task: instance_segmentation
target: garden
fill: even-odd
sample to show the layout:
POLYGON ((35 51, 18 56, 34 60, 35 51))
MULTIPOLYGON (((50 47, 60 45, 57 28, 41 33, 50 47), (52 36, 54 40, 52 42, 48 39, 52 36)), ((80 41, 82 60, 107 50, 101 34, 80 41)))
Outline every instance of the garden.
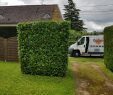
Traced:
POLYGON ((46 76, 30 75, 22 74, 21 72, 20 65, 19 63, 9 62, 0 62, 0 95, 74 95, 74 80, 72 74, 71 65, 68 66, 68 70, 67 75, 66 77, 52 77, 46 76))
MULTIPOLYGON (((79 95, 80 93, 90 93, 90 95, 97 95, 105 93, 108 93, 105 95, 111 95, 113 86, 113 73, 107 69, 105 65, 104 64, 104 59, 102 58, 97 58, 85 57, 75 58, 69 57, 68 60, 68 64, 67 75, 64 77, 59 77, 43 76, 35 75, 23 74, 21 73, 20 64, 15 62, 0 62, 0 95, 79 95), (78 84, 79 82, 79 86, 78 84), (82 89, 82 92, 81 91, 82 89)), ((85 94, 80 94, 83 95, 85 94)))
POLYGON ((73 58, 67 56, 68 53, 67 48, 68 50, 69 24, 68 22, 34 22, 32 23, 27 23, 19 24, 17 28, 18 30, 18 36, 19 62, 0 62, 0 95, 76 95, 89 95, 110 95, 112 94, 113 86, 113 81, 112 64, 112 48, 107 48, 112 45, 112 26, 110 27, 105 28, 105 53, 104 58, 86 57, 73 58))

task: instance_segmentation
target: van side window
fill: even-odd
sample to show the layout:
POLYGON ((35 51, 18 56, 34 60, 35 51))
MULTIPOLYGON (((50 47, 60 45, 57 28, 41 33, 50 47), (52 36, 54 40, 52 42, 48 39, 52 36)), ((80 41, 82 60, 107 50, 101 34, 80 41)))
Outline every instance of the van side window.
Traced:
POLYGON ((85 37, 81 38, 81 39, 78 43, 78 45, 83 45, 85 41, 85 37))

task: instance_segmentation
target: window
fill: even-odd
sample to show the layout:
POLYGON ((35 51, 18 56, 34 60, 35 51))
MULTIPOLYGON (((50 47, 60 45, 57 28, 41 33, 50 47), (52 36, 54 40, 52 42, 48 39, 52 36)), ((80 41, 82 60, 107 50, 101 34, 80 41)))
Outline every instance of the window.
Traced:
POLYGON ((83 45, 85 41, 85 37, 81 38, 81 39, 78 43, 78 45, 83 45))
POLYGON ((43 17, 44 19, 48 19, 51 18, 49 14, 45 14, 43 17))

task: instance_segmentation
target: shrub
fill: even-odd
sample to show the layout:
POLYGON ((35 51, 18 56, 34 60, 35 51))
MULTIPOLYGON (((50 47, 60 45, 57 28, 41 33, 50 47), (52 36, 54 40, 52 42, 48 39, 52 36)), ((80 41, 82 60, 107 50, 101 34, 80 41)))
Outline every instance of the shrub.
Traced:
POLYGON ((113 26, 108 26, 110 27, 106 27, 104 30, 104 55, 105 63, 106 67, 110 69, 112 72, 113 70, 113 26))
POLYGON ((71 30, 69 32, 69 45, 68 46, 72 45, 73 44, 81 37, 85 35, 88 35, 86 34, 88 33, 79 31, 71 30))
POLYGON ((18 24, 17 28, 18 32, 18 36, 19 52, 19 58, 21 65, 21 71, 26 74, 40 75, 55 76, 63 76, 66 74, 67 64, 68 56, 67 58, 68 50, 68 40, 69 32, 68 34, 69 26, 70 26, 68 22, 34 22, 32 23, 26 23, 18 24))

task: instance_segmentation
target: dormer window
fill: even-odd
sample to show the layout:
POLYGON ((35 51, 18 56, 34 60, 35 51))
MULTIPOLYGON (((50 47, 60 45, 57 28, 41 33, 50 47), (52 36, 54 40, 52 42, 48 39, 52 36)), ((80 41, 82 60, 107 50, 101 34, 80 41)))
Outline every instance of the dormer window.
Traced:
POLYGON ((48 14, 46 14, 42 17, 45 19, 49 19, 50 17, 50 15, 48 14))

